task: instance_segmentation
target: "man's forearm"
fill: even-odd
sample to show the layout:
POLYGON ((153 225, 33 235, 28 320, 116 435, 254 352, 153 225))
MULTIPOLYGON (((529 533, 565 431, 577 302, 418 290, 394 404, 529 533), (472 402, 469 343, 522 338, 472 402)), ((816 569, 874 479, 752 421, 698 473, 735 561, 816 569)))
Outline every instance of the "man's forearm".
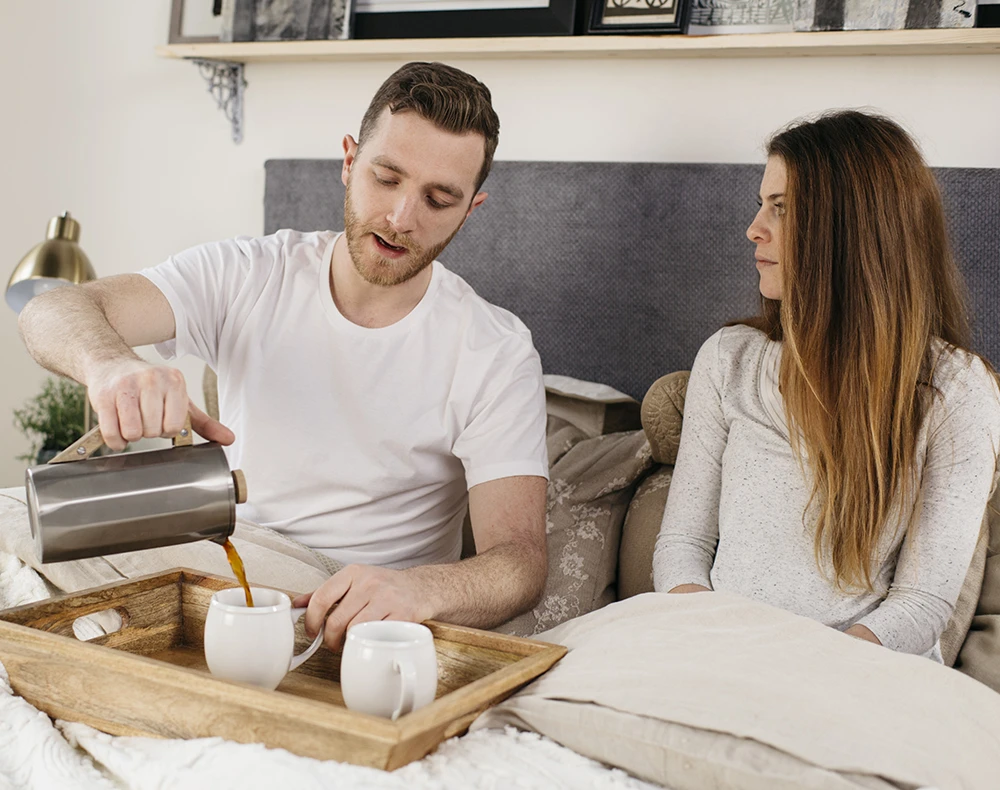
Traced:
POLYGON ((112 327, 98 302, 83 288, 67 287, 47 292, 31 300, 19 315, 19 330, 29 352, 38 363, 49 370, 87 385, 88 373, 95 365, 116 360, 139 358, 112 327))
POLYGON ((453 564, 414 567, 409 570, 429 592, 433 600, 434 618, 455 624, 486 628, 496 626, 529 609, 540 600, 547 578, 547 565, 544 546, 540 548, 522 543, 509 542, 498 545, 479 555, 453 564))

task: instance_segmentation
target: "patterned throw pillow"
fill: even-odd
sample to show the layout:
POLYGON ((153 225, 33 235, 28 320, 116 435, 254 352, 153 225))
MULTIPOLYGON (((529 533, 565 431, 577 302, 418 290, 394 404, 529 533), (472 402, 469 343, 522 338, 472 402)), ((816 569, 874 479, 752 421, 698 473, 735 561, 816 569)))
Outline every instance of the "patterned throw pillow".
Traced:
POLYGON ((574 617, 593 611, 615 600, 619 542, 623 521, 636 486, 653 465, 649 444, 642 430, 627 431, 588 438, 580 429, 557 417, 550 416, 548 428, 550 467, 546 520, 549 576, 542 599, 536 607, 494 629, 502 633, 525 636, 537 634, 574 617))

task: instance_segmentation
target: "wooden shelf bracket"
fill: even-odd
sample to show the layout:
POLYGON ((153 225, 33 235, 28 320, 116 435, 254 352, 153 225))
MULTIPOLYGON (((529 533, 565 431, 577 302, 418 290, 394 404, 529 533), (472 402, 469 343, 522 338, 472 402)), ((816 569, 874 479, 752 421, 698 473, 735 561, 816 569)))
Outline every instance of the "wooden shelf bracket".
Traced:
POLYGON ((243 136, 243 99, 247 83, 244 76, 244 64, 239 62, 193 58, 191 60, 198 68, 201 75, 208 84, 208 91, 215 100, 218 108, 222 110, 230 123, 233 142, 239 145, 243 136))

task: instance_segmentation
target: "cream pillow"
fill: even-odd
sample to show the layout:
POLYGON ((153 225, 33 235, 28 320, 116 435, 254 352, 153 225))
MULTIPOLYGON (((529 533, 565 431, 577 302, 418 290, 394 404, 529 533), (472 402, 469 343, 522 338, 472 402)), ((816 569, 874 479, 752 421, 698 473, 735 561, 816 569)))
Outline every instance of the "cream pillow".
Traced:
POLYGON ((640 405, 635 399, 606 385, 547 373, 543 378, 546 391, 546 409, 548 415, 559 418, 578 428, 588 437, 627 430, 640 429, 640 405))

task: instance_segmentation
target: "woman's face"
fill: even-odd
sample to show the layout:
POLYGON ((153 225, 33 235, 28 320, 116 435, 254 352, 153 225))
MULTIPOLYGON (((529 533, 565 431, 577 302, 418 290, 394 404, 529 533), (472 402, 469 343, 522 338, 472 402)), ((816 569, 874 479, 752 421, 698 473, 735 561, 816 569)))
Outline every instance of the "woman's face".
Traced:
POLYGON ((755 257, 760 279, 759 287, 762 295, 766 298, 780 301, 782 294, 782 277, 781 260, 782 228, 785 211, 785 195, 787 179, 786 169, 782 158, 772 155, 767 162, 761 184, 758 202, 761 207, 747 230, 747 236, 756 246, 755 257))

